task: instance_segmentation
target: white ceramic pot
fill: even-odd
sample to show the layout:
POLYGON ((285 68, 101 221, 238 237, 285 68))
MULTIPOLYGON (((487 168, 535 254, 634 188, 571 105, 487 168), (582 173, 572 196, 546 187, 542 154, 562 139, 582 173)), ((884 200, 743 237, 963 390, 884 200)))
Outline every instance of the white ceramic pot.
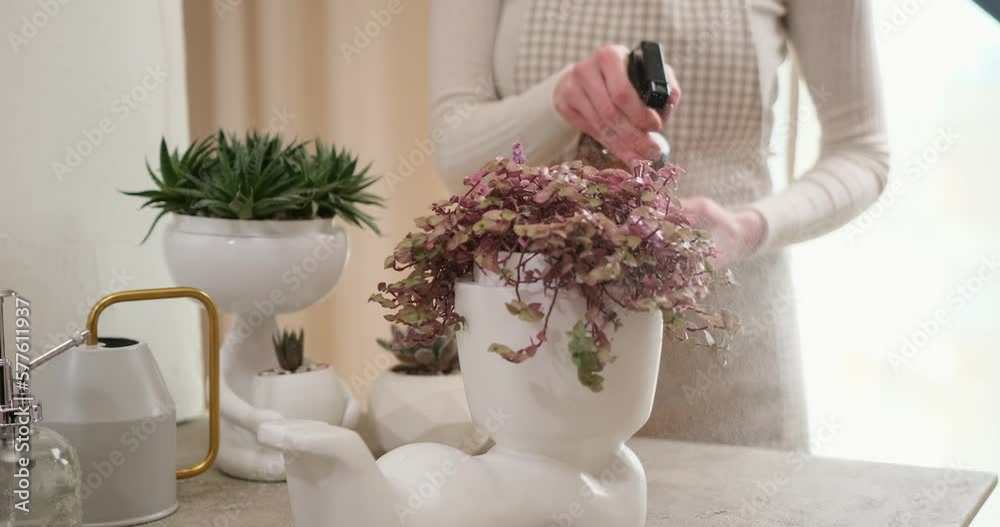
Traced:
POLYGON ((375 438, 382 451, 386 452, 407 444, 429 442, 445 444, 470 453, 477 453, 488 440, 488 435, 474 425, 470 415, 461 374, 455 373, 448 375, 411 375, 387 371, 378 378, 369 390, 369 413, 375 438))
MULTIPOLYGON (((487 351, 491 343, 505 344, 515 349, 525 345, 542 329, 542 322, 532 323, 519 320, 509 314, 504 304, 515 298, 513 288, 484 286, 477 283, 459 283, 456 288, 456 310, 465 317, 467 329, 456 335, 472 416, 480 424, 502 410, 509 415, 500 426, 491 427, 491 436, 497 444, 537 452, 548 452, 558 459, 570 445, 584 445, 584 438, 614 442, 627 440, 644 425, 652 411, 662 340, 662 315, 658 312, 622 312, 623 327, 613 335, 611 344, 616 360, 601 373, 605 378, 603 392, 596 393, 582 385, 568 350, 567 332, 585 315, 586 307, 580 294, 570 291, 561 292, 549 322, 548 341, 540 347, 536 356, 519 364, 511 363, 487 351)), ((541 302, 545 310, 551 301, 550 296, 538 291, 522 291, 523 302, 541 302)))
POLYGON ((351 395, 344 392, 338 376, 333 368, 327 365, 313 365, 308 366, 315 369, 290 373, 278 373, 273 370, 259 373, 255 376, 253 383, 253 402, 256 407, 275 411, 289 419, 305 419, 321 421, 335 425, 343 423, 351 395))
MULTIPOLYGON (((566 333, 587 310, 580 295, 562 291, 550 321, 549 339, 532 359, 515 365, 486 350, 493 341, 519 347, 539 331, 541 325, 516 320, 503 305, 515 296, 511 288, 468 282, 456 284, 456 307, 467 323, 457 336, 464 380, 473 421, 491 435, 496 444, 488 453, 471 458, 460 450, 436 444, 412 444, 390 451, 375 462, 357 433, 315 422, 295 421, 265 424, 258 435, 263 442, 284 450, 294 522, 298 527, 327 527, 341 525, 432 527, 492 527, 562 525, 577 527, 643 527, 646 515, 646 479, 640 462, 625 443, 645 423, 651 412, 657 378, 663 327, 660 312, 622 313, 622 327, 611 336, 611 349, 618 359, 604 370, 604 392, 595 393, 580 384, 567 350, 566 333)), ((540 291, 522 291, 522 300, 547 303, 552 299, 540 291)))
POLYGON ((304 309, 322 299, 336 284, 349 257, 349 240, 343 228, 328 219, 267 221, 257 220, 247 221, 174 215, 165 233, 166 257, 171 274, 179 284, 196 287, 209 293, 221 308, 235 313, 237 318, 221 349, 221 392, 222 436, 217 466, 229 475, 249 480, 280 481, 284 479, 284 467, 280 453, 259 443, 255 437, 261 423, 285 418, 280 412, 256 406, 253 402, 254 380, 258 372, 277 366, 271 336, 278 330, 275 315, 304 309))

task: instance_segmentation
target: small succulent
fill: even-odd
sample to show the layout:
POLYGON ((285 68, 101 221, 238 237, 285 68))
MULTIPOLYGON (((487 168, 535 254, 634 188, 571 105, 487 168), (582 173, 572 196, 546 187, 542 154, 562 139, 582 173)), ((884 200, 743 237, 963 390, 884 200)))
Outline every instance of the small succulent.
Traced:
POLYGON ((284 330, 272 336, 272 339, 275 351, 280 367, 287 372, 295 372, 303 365, 304 357, 304 332, 301 328, 298 332, 284 330))
POLYGON ((394 354, 400 363, 392 368, 393 372, 415 375, 430 375, 449 374, 459 370, 459 358, 454 333, 449 329, 443 334, 414 343, 413 328, 402 328, 393 324, 391 328, 392 336, 391 340, 380 339, 376 340, 381 347, 394 354))
POLYGON ((158 172, 147 164, 148 172, 155 185, 154 189, 123 194, 146 199, 141 208, 152 207, 160 210, 146 235, 146 240, 161 218, 168 213, 205 217, 246 220, 289 220, 339 217, 347 223, 379 232, 373 218, 360 207, 382 206, 382 199, 369 190, 378 179, 368 174, 369 166, 360 167, 356 156, 347 150, 316 141, 311 146, 304 142, 287 142, 278 134, 250 132, 241 138, 220 131, 215 135, 196 140, 182 153, 170 149, 163 139, 160 144, 158 172))

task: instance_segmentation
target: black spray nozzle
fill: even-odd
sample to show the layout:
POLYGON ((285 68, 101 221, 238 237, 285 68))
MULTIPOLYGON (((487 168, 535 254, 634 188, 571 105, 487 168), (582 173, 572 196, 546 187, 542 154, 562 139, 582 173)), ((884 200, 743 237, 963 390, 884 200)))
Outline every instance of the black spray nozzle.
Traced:
POLYGON ((628 58, 628 72, 631 82, 646 105, 652 108, 662 110, 667 106, 671 90, 667 77, 662 45, 656 42, 642 41, 639 46, 632 50, 628 58))

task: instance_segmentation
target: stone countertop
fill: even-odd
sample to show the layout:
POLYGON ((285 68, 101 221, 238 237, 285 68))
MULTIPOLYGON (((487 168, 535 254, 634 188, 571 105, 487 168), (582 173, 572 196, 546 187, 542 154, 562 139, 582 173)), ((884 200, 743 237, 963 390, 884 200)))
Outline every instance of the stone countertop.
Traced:
MULTIPOLYGON (((950 469, 934 469, 815 457, 781 451, 645 439, 635 439, 630 443, 646 469, 649 486, 649 509, 647 527, 967 527, 997 484, 996 475, 950 469)), ((179 483, 180 509, 174 515, 148 525, 184 527, 292 527, 286 487, 281 483, 253 483, 230 478, 215 470, 179 483)), ((181 462, 199 459, 207 435, 204 421, 181 426, 178 435, 181 462)))

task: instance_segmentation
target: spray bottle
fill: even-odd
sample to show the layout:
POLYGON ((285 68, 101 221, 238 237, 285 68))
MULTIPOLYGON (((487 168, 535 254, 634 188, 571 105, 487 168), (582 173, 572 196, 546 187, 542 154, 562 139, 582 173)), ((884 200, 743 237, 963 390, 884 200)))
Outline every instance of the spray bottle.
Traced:
MULTIPOLYGON (((628 56, 627 70, 630 81, 642 100, 648 107, 661 111, 667 108, 671 90, 667 76, 662 44, 656 42, 642 41, 628 56)), ((630 169, 627 164, 613 155, 593 137, 585 134, 579 144, 577 158, 582 160, 585 164, 599 168, 615 168, 630 169)), ((665 137, 658 131, 650 131, 649 136, 660 148, 660 156, 652 160, 655 168, 660 168, 669 161, 670 147, 665 137)))

